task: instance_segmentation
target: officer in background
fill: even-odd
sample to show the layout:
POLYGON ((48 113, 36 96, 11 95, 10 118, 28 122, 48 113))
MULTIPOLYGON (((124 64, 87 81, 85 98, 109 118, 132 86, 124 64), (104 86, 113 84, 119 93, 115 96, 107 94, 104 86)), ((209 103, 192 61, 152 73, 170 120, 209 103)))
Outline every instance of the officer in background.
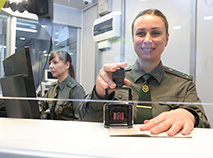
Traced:
MULTIPOLYGON (((140 130, 149 130, 152 134, 156 134, 167 131, 168 136, 172 136, 180 132, 184 135, 189 134, 194 127, 209 128, 210 126, 205 114, 203 107, 199 105, 173 104, 165 103, 168 102, 200 102, 200 99, 198 98, 195 85, 192 81, 192 77, 164 66, 161 60, 161 55, 168 42, 169 37, 167 20, 163 13, 156 9, 149 9, 139 13, 134 20, 132 24, 132 34, 135 51, 137 55, 137 59, 132 68, 127 68, 125 75, 124 84, 131 87, 133 90, 133 100, 138 101, 153 101, 153 104, 134 104, 135 108, 134 113, 134 122, 137 123, 143 124, 140 128, 140 130)), ((108 98, 104 98, 106 88, 110 87, 112 89, 116 87, 116 85, 112 80, 112 72, 115 72, 119 68, 125 68, 128 63, 117 63, 113 64, 106 64, 99 72, 93 91, 87 95, 87 99, 129 100, 124 92, 116 91, 111 91, 108 98)), ((89 102, 81 105, 80 114, 80 120, 103 122, 103 103, 93 102, 89 102)))
MULTIPOLYGON (((66 52, 64 51, 58 51, 53 53, 52 53, 49 59, 49 68, 53 76, 58 79, 58 81, 51 84, 50 88, 44 96, 44 98, 49 98, 68 99, 83 99, 85 95, 85 92, 83 88, 75 79, 74 66, 73 68, 71 56, 66 52)), ((59 101, 41 101, 42 116, 40 117, 44 118, 48 118, 56 120, 75 120, 79 118, 79 102, 77 101, 63 101, 57 100, 59 101)))

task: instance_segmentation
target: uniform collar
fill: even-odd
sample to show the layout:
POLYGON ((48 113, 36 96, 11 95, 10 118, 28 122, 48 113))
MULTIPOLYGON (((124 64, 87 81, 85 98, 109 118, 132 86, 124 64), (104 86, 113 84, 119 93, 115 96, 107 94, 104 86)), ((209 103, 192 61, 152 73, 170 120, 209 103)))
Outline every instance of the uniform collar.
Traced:
POLYGON ((66 79, 65 79, 60 83, 58 85, 61 90, 67 85, 67 82, 71 80, 71 76, 69 74, 66 79))
MULTIPOLYGON (((139 61, 136 61, 132 68, 132 74, 134 82, 136 82, 145 74, 147 73, 141 68, 141 67, 138 62, 139 61)), ((160 83, 162 79, 164 72, 164 68, 162 64, 162 62, 160 62, 158 66, 149 73, 155 78, 155 80, 159 83, 160 83)))

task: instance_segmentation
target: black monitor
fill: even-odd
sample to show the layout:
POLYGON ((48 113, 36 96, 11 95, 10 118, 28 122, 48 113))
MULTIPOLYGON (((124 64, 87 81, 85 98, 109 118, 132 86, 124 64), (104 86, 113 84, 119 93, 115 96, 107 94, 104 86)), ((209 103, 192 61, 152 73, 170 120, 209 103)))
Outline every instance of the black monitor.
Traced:
POLYGON ((11 76, 21 74, 23 74, 34 77, 33 76, 32 67, 30 53, 30 48, 28 47, 24 47, 26 48, 23 48, 17 52, 10 56, 4 60, 3 59, 3 64, 5 75, 6 76, 11 76))
POLYGON ((36 95, 34 82, 32 70, 31 60, 30 55, 30 51, 29 47, 26 47, 5 59, 3 62, 4 69, 5 73, 5 77, 1 78, 0 80, 2 91, 3 96, 6 97, 21 97, 21 99, 17 98, 9 99, 5 99, 4 101, 7 117, 18 118, 40 118, 39 108, 38 105, 38 101, 36 100, 25 100, 24 98, 30 97, 31 98, 36 98, 36 95))

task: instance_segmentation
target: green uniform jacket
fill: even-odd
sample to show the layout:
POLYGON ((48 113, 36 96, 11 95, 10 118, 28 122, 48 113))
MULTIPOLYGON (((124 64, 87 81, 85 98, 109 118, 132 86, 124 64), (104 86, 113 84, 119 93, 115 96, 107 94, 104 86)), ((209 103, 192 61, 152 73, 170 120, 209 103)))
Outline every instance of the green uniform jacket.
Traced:
MULTIPOLYGON (((58 94, 58 98, 61 99, 83 99, 85 95, 85 92, 82 86, 75 80, 69 75, 66 79, 59 84, 60 90, 58 94)), ((61 120, 74 120, 79 118, 79 102, 77 101, 57 101, 55 109, 56 119, 61 120)), ((55 82, 51 84, 50 88, 44 96, 44 98, 54 98, 54 97, 56 90, 57 85, 58 87, 58 82, 55 82)), ((42 110, 44 110, 51 109, 53 101, 43 101, 41 102, 42 110)))
MULTIPOLYGON (((202 106, 200 105, 171 104, 164 103, 166 102, 201 102, 197 95, 195 84, 192 81, 192 77, 188 75, 179 72, 167 67, 164 67, 161 62, 150 74, 152 75, 154 79, 150 80, 149 84, 151 96, 151 100, 156 103, 152 103, 152 116, 155 117, 164 111, 168 111, 179 108, 183 108, 191 112, 195 116, 196 120, 196 127, 200 127, 209 128, 210 126, 202 106)), ((133 100, 137 101, 138 99, 140 89, 143 82, 142 76, 146 73, 140 66, 137 61, 132 67, 126 70, 125 77, 127 79, 131 82, 130 86, 133 91, 133 100)), ((80 119, 87 121, 94 121, 103 122, 103 103, 93 102, 89 102, 81 105, 80 112, 80 119)), ((119 100, 128 100, 128 92, 122 91, 115 91, 114 96, 110 95, 112 99, 119 100)), ((96 95, 94 90, 89 94, 87 95, 86 99, 99 99, 96 95)), ((134 114, 137 109, 135 108, 134 114)), ((134 103, 135 107, 137 105, 134 103)))

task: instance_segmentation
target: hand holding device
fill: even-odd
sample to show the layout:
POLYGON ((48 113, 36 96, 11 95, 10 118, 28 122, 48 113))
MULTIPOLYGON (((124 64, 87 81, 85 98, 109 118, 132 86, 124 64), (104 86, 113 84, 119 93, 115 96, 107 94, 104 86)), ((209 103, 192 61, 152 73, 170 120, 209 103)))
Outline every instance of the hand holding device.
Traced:
MULTIPOLYGON (((105 127, 116 126, 123 126, 132 127, 133 123, 133 104, 129 103, 117 102, 115 103, 112 102, 104 104, 104 125, 105 127)), ((114 72, 112 72, 112 80, 115 82, 116 86, 113 90, 124 90, 128 91, 129 99, 130 100, 132 100, 132 89, 129 87, 123 87, 124 84, 125 72, 123 68, 116 68, 118 69, 114 72)), ((106 90, 105 88, 105 98, 108 98, 108 90, 112 89, 111 88, 107 88, 106 90)))
MULTIPOLYGON (((109 86, 112 90, 113 89, 117 86, 116 85, 112 78, 112 73, 116 71, 119 68, 124 68, 128 65, 127 64, 126 62, 123 63, 106 64, 105 64, 99 72, 98 77, 97 75, 95 90, 96 93, 99 98, 104 98, 105 93, 105 89, 109 88, 109 86)), ((130 81, 126 79, 124 79, 124 83, 126 86, 130 85, 130 81)))
POLYGON ((122 87, 124 84, 125 72, 123 68, 116 68, 118 69, 114 72, 112 72, 112 79, 115 83, 117 88, 118 87, 122 87))

